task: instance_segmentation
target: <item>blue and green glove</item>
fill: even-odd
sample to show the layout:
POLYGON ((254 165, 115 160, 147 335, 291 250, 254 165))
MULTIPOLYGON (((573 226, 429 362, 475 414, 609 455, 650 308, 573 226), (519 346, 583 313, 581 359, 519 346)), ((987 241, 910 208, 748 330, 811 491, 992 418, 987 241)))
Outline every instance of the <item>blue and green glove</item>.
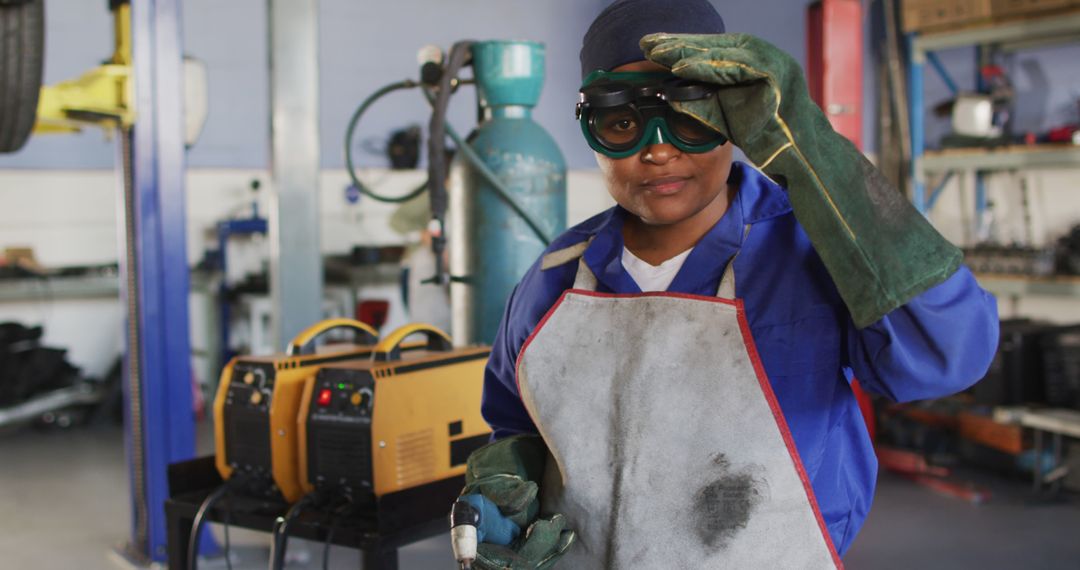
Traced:
POLYGON ((726 136, 765 174, 786 188, 794 213, 822 259, 858 327, 865 327, 952 275, 962 262, 962 252, 942 237, 916 209, 897 191, 849 140, 835 132, 826 116, 810 97, 801 68, 791 56, 765 41, 746 34, 693 35, 689 34, 649 34, 639 42, 646 57, 682 78, 720 85, 716 98, 671 104, 677 111, 689 114, 726 136))
POLYGON ((547 449, 540 435, 519 435, 493 442, 473 453, 468 460, 466 474, 466 485, 461 494, 461 500, 468 502, 480 512, 480 523, 477 529, 477 537, 480 542, 474 567, 483 570, 545 570, 553 567, 574 541, 575 533, 566 527, 565 518, 561 515, 539 516, 538 483, 543 475, 547 457, 547 449))

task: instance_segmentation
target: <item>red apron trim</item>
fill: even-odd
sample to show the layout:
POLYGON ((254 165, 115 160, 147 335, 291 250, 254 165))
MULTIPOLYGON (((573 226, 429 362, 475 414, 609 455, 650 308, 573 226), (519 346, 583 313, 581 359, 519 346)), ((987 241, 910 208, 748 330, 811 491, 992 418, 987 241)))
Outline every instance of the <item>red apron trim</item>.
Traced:
POLYGON ((759 384, 772 412, 805 490, 817 521, 837 569, 843 569, 843 564, 834 545, 816 499, 815 494, 780 406, 766 374, 750 329, 742 299, 736 300, 738 322, 749 357, 753 365, 759 384))
MULTIPOLYGON (((628 294, 601 293, 575 289, 567 289, 543 317, 523 344, 515 363, 515 381, 519 399, 521 399, 520 368, 526 350, 566 298, 571 294, 601 298, 621 298, 666 297, 719 303, 734 306, 737 310, 737 318, 746 349, 761 389, 771 410, 802 484, 834 563, 839 570, 844 567, 829 533, 815 496, 813 489, 784 416, 766 375, 750 330, 742 299, 733 300, 706 296, 667 292, 655 292, 628 294)), ((540 426, 523 400, 522 404, 534 425, 540 426)))

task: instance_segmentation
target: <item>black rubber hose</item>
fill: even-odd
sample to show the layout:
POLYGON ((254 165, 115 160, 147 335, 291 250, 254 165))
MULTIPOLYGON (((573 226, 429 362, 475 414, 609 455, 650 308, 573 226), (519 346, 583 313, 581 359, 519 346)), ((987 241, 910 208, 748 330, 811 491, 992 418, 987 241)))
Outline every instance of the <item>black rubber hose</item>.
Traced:
POLYGON ((228 490, 227 485, 222 485, 204 499, 197 512, 193 520, 192 531, 189 536, 188 553, 188 570, 196 570, 197 566, 199 545, 201 532, 206 520, 207 513, 220 499, 224 497, 228 490))
POLYGON ((315 497, 313 493, 305 496, 292 506, 283 517, 278 517, 274 522, 272 533, 270 560, 270 570, 280 570, 284 568, 288 536, 288 527, 300 514, 303 510, 315 503, 315 497))
POLYGON ((446 158, 446 114, 450 98, 460 69, 465 66, 471 56, 471 47, 475 42, 467 40, 457 42, 451 47, 447 60, 435 97, 429 128, 428 155, 428 180, 431 215, 437 227, 432 236, 432 249, 435 259, 435 276, 427 281, 446 285, 450 280, 449 270, 444 266, 443 255, 446 246, 445 219, 449 201, 446 186, 446 178, 448 174, 448 166, 446 158))
POLYGON ((353 161, 351 142, 360 119, 370 106, 376 101, 387 94, 397 90, 414 88, 420 85, 412 80, 404 80, 381 87, 363 101, 350 118, 345 135, 344 148, 346 168, 353 185, 363 194, 377 201, 391 203, 400 203, 408 201, 422 194, 428 187, 428 181, 406 194, 401 196, 384 196, 376 193, 361 182, 356 174, 353 161))
POLYGON ((329 559, 332 542, 334 536, 344 518, 350 515, 355 507, 350 498, 345 504, 331 511, 329 518, 329 527, 324 544, 322 566, 322 570, 329 570, 329 559))
POLYGON ((431 208, 433 219, 444 221, 448 203, 446 180, 448 169, 446 158, 446 115, 449 102, 458 73, 471 56, 471 47, 475 42, 470 40, 458 41, 451 47, 435 98, 429 125, 428 158, 428 184, 430 188, 431 208))
MULTIPOLYGON (((405 80, 384 86, 365 99, 350 118, 345 137, 345 156, 348 173, 352 182, 361 193, 378 201, 393 203, 400 203, 413 199, 428 189, 432 171, 436 168, 442 173, 439 178, 443 199, 433 198, 433 214, 437 213, 435 207, 441 205, 444 219, 447 205, 445 182, 448 167, 445 162, 445 140, 442 136, 436 137, 432 134, 429 138, 429 180, 408 194, 398 197, 389 197, 376 194, 361 182, 356 175, 352 157, 351 140, 361 117, 374 102, 391 92, 415 87, 419 84, 411 80, 405 80), (438 150, 432 155, 436 140, 438 150)), ((461 136, 445 120, 447 102, 442 103, 442 113, 438 112, 439 102, 429 89, 424 88, 423 92, 428 102, 433 107, 432 126, 435 122, 436 115, 442 115, 439 124, 456 144, 458 149, 517 215, 521 217, 546 247, 551 240, 535 221, 514 198, 505 186, 461 136)), ((449 70, 443 74, 447 88, 440 91, 448 98, 452 90, 449 79, 453 78, 449 70)), ((458 42, 465 44, 472 42, 458 42)))

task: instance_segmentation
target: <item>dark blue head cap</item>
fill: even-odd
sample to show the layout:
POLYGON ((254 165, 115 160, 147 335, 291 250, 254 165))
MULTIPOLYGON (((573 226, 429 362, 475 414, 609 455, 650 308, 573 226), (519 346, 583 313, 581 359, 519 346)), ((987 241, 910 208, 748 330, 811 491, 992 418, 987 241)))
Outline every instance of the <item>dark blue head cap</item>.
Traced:
POLYGON ((709 0, 617 0, 600 13, 585 34, 580 55, 582 78, 597 70, 609 71, 618 66, 645 59, 638 42, 646 35, 660 32, 709 34, 724 33, 725 28, 723 20, 709 0))

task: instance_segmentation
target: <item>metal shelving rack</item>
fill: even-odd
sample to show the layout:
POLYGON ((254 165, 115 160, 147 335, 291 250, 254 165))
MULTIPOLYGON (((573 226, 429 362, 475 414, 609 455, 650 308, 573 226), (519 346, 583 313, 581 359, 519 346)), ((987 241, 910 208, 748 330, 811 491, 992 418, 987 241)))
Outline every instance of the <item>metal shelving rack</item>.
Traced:
POLYGON ((1041 278, 1013 275, 979 274, 977 278, 982 287, 1000 298, 1012 298, 1031 295, 1044 296, 1055 296, 1080 297, 1080 278, 1068 276, 1053 278, 1041 278))
POLYGON ((76 299, 117 298, 120 292, 119 275, 89 275, 76 277, 58 277, 26 278, 0 281, 0 302, 48 301, 76 299))
POLYGON ((908 34, 909 59, 908 80, 911 123, 913 202, 923 214, 930 211, 951 175, 957 172, 974 172, 976 183, 976 213, 981 214, 987 206, 983 176, 988 172, 1038 168, 1080 168, 1080 147, 1065 145, 1007 146, 994 149, 953 149, 927 152, 923 122, 925 114, 924 73, 927 62, 955 92, 955 83, 937 59, 935 52, 944 49, 969 46, 990 46, 1003 51, 1015 51, 1072 42, 1080 43, 1080 10, 1036 18, 989 24, 963 29, 921 34, 908 34), (929 173, 945 173, 947 179, 927 195, 926 181, 929 173))
MULTIPOLYGON (((961 47, 977 47, 982 52, 990 48, 1006 52, 1067 43, 1080 43, 1080 10, 1034 18, 980 25, 962 29, 925 33, 912 33, 907 36, 909 53, 908 80, 911 131, 913 203, 920 212, 929 214, 947 184, 955 174, 962 180, 970 173, 974 174, 976 222, 980 224, 988 204, 984 177, 993 172, 1033 169, 1080 168, 1080 147, 1071 145, 1016 145, 982 149, 950 149, 927 152, 923 122, 925 117, 924 78, 925 69, 928 63, 954 93, 958 91, 955 83, 936 56, 938 50, 961 47), (943 180, 928 193, 927 182, 930 174, 945 174, 943 180)), ((1080 297, 1080 280, 1067 278, 1053 279, 1040 279, 1017 276, 979 275, 979 281, 986 288, 999 296, 1044 295, 1080 297)))

